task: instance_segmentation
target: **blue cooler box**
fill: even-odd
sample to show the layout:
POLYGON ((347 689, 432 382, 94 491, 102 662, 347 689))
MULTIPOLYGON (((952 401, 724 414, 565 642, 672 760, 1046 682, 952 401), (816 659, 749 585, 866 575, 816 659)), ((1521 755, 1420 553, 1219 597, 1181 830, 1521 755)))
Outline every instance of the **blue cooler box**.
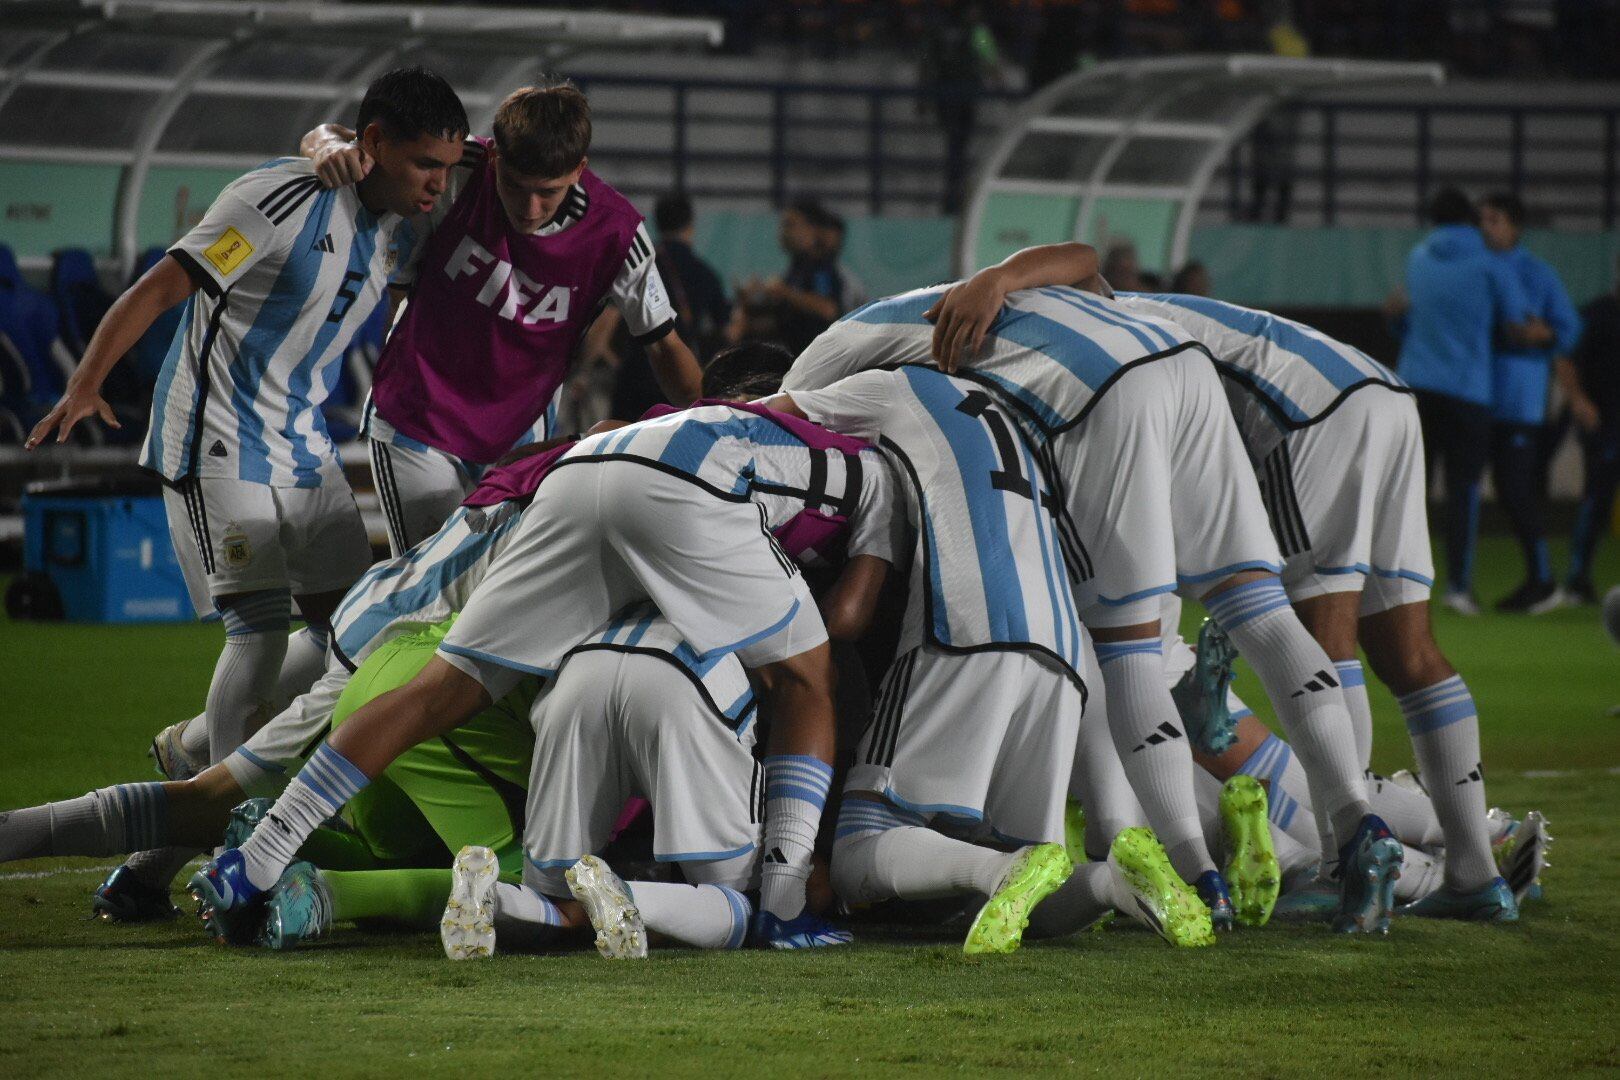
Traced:
POLYGON ((39 482, 28 485, 22 501, 25 523, 24 570, 46 574, 60 593, 66 619, 81 622, 118 623, 190 620, 196 616, 170 539, 160 485, 152 479, 133 479, 39 482))

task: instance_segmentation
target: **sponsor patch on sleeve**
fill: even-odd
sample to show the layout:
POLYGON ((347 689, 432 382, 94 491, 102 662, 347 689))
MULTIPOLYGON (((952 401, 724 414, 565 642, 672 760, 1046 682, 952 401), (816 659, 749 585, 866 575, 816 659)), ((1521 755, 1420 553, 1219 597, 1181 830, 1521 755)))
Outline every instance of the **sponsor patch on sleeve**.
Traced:
POLYGON ((220 274, 227 277, 237 270, 252 253, 254 249, 247 239, 234 228, 227 228, 218 240, 206 249, 203 254, 220 274))

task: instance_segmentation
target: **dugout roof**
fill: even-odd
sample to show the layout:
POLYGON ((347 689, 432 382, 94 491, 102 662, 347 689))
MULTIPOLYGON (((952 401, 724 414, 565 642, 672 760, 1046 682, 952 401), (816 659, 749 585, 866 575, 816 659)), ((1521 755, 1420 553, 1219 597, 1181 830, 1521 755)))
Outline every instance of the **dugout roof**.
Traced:
POLYGON ((958 269, 964 273, 989 265, 1030 244, 1084 239, 1101 247, 1111 239, 1133 238, 1145 267, 1172 268, 1183 264, 1196 211, 1220 163, 1275 107, 1303 93, 1335 87, 1443 82, 1443 71, 1438 64, 1235 55, 1178 57, 1101 63, 1057 81, 1026 101, 983 161, 968 202, 958 248, 958 269))
POLYGON ((53 167, 83 185, 87 166, 103 166, 105 192, 86 190, 84 203, 108 196, 115 209, 110 248, 127 273, 140 246, 165 233, 165 219, 189 213, 186 192, 204 208, 226 179, 277 155, 295 152, 299 135, 322 121, 350 118, 369 79, 392 68, 420 63, 442 72, 460 92, 476 131, 485 131, 503 93, 538 76, 578 49, 718 45, 723 31, 719 21, 510 7, 250 2, 239 0, 0 0, 0 173, 16 169, 16 182, 49 188, 53 167))

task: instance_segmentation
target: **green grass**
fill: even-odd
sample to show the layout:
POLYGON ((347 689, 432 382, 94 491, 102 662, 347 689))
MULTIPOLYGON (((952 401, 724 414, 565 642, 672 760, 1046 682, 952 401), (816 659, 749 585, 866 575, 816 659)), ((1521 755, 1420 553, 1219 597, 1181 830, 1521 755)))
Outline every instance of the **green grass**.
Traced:
MULTIPOLYGON (((1010 1074, 1064 1070, 1129 1075, 1567 1074, 1620 1071, 1620 952, 1615 943, 1620 857, 1620 724, 1606 710, 1620 701, 1620 661, 1589 610, 1468 621, 1437 611, 1438 635, 1479 699, 1491 802, 1547 812, 1558 840, 1545 898, 1509 929, 1399 921, 1388 940, 1337 940, 1318 928, 1273 927, 1228 938, 1214 949, 1182 954, 1129 927, 1030 946, 1014 956, 967 960, 953 940, 866 939, 855 948, 816 955, 657 953, 648 964, 607 964, 590 953, 450 965, 433 938, 341 931, 320 946, 285 956, 212 947, 191 922, 125 929, 86 921, 87 897, 105 860, 50 860, 0 867, 0 1076, 204 1071, 207 1075, 441 1073, 800 1075, 1010 1074)), ((94 628, 0 623, 0 807, 78 795, 91 786, 148 775, 144 743, 159 726, 200 706, 218 645, 216 627, 94 628)), ((1391 698, 1375 687, 1376 764, 1385 771, 1409 764, 1408 746, 1391 698)), ((1506 543, 1488 540, 1481 554, 1487 597, 1507 592, 1515 567, 1506 543)), ((1599 581, 1620 579, 1613 561, 1600 565, 1599 581)), ((1239 685, 1264 710, 1257 687, 1239 685)))

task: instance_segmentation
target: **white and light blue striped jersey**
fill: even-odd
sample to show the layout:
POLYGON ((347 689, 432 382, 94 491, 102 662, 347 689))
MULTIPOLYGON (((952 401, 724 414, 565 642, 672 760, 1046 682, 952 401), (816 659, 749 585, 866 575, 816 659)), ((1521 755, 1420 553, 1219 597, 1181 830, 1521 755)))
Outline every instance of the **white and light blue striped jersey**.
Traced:
POLYGON ((400 556, 373 565, 347 593, 333 615, 330 641, 334 656, 352 671, 376 648, 409 627, 434 624, 459 612, 515 531, 524 507, 515 500, 484 507, 458 507, 439 530, 400 556))
POLYGON ((751 404, 701 404, 580 440, 557 464, 557 468, 588 461, 632 460, 691 481, 716 496, 736 501, 752 501, 762 507, 767 528, 775 529, 806 508, 857 518, 863 504, 863 481, 868 469, 879 467, 869 444, 821 429, 802 420, 751 404))
POLYGON ((680 671, 691 681, 713 713, 747 745, 753 745, 757 707, 755 695, 744 668, 732 652, 700 658, 652 603, 642 603, 619 615, 601 631, 583 642, 571 652, 598 650, 640 653, 665 660, 680 671))
MULTIPOLYGON (((983 352, 971 360, 968 376, 997 388, 1043 436, 1050 437, 1078 423, 1123 370, 1135 364, 1199 346, 1182 328, 1159 319, 1142 317, 1101 296, 1064 286, 1013 291, 987 334, 983 352)), ((783 384, 783 391, 820 388, 857 371, 908 363, 930 363, 933 326, 922 316, 950 286, 943 285, 882 299, 848 314, 819 336, 798 358, 783 384)))
POLYGON ((837 431, 874 440, 898 461, 909 492, 909 510, 916 540, 911 576, 911 598, 899 648, 905 650, 927 641, 948 650, 1019 649, 1041 651, 1064 663, 1077 680, 1084 674, 1080 624, 1055 513, 1058 505, 1031 446, 1007 411, 978 383, 917 364, 892 370, 860 372, 821 390, 791 392, 792 401, 810 418, 837 431))
POLYGON ((187 302, 157 382, 142 464, 172 481, 191 476, 231 478, 281 487, 315 487, 337 474, 340 467, 319 408, 338 381, 343 351, 379 300, 396 263, 408 259, 415 235, 398 214, 375 215, 363 206, 354 186, 322 191, 310 161, 300 158, 276 160, 232 182, 217 198, 201 222, 169 250, 200 286, 187 302))
MULTIPOLYGON (((1246 388, 1246 396, 1270 412, 1277 423, 1292 430, 1323 420, 1350 393, 1366 386, 1381 386, 1405 392, 1408 386, 1397 374, 1354 347, 1335 340, 1310 327, 1279 316, 1204 297, 1169 294, 1121 294, 1119 304, 1132 313, 1169 320, 1184 328, 1210 351, 1224 377, 1246 388)), ((1247 439, 1260 419, 1234 398, 1234 407, 1247 439)))

